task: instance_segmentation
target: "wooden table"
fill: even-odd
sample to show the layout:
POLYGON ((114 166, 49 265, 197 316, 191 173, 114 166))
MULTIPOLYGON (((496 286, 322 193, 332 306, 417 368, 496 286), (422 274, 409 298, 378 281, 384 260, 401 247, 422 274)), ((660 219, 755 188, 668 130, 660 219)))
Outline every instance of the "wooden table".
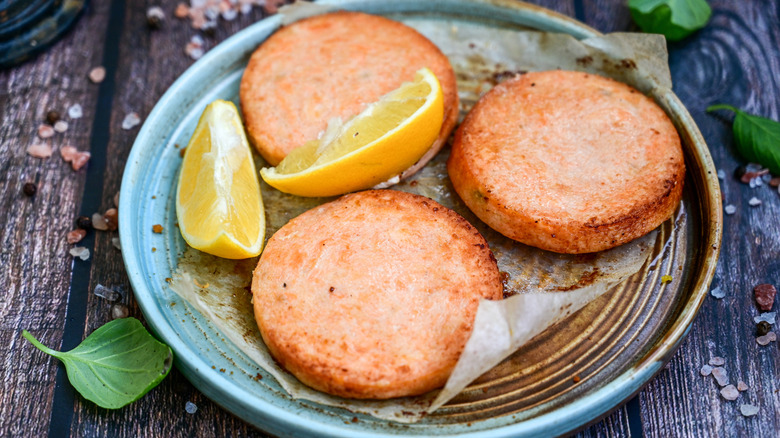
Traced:
MULTIPOLYGON (((72 30, 46 52, 24 64, 0 72, 0 345, 4 352, 0 369, 0 436, 12 436, 265 436, 202 396, 177 370, 141 400, 117 411, 104 410, 81 398, 68 384, 62 364, 37 350, 20 336, 25 327, 47 345, 68 351, 88 334, 111 319, 111 302, 92 294, 98 283, 124 292, 122 300, 132 315, 142 319, 123 267, 121 254, 110 242, 115 233, 90 233, 82 243, 93 254, 88 261, 74 260, 64 236, 73 229, 75 217, 112 208, 127 157, 138 129, 121 130, 122 119, 132 110, 144 117, 175 79, 195 61, 184 54, 185 44, 197 33, 187 20, 173 18, 176 0, 159 0, 155 2, 94 0, 72 30), (64 114, 75 103, 83 106, 84 117, 71 121, 68 131, 53 138, 54 145, 69 144, 92 153, 88 167, 75 172, 57 156, 44 160, 27 156, 26 147, 39 141, 35 133, 50 109, 64 114), (159 4, 168 16, 161 30, 147 29, 146 8, 159 4), (96 84, 87 79, 88 71, 101 64, 107 71, 106 81, 96 84), (22 186, 33 181, 39 190, 33 198, 23 195, 22 186), (196 415, 184 413, 188 400, 198 405, 196 415)), ((733 177, 734 170, 743 163, 733 147, 729 116, 706 114, 707 105, 727 103, 776 120, 780 118, 780 0, 712 0, 713 15, 708 27, 682 42, 669 44, 675 90, 697 122, 711 150, 716 166, 726 172, 722 185, 725 203, 736 206, 736 214, 725 216, 723 247, 714 282, 727 295, 721 300, 708 296, 689 334, 668 366, 636 396, 603 420, 580 432, 581 436, 778 436, 780 432, 780 356, 777 342, 761 348, 755 341, 753 286, 762 282, 780 286, 780 194, 766 186, 751 188, 733 177), (714 356, 723 356, 732 381, 743 380, 751 387, 735 402, 724 401, 714 380, 700 376, 698 370, 714 356), (742 417, 738 404, 751 403, 761 408, 757 417, 742 417), (761 206, 749 206, 752 196, 762 200, 761 206)), ((539 4, 572 16, 603 32, 636 30, 624 0, 535 0, 539 4)), ((213 36, 204 36, 207 49, 268 14, 259 8, 231 22, 221 21, 213 36)))

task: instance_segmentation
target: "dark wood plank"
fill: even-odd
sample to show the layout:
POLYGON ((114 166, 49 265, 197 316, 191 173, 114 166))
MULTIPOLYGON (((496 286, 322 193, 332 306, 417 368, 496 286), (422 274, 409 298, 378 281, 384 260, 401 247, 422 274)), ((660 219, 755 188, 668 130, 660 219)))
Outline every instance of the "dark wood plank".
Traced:
MULTIPOLYGON (((153 3, 126 1, 119 50, 119 64, 116 72, 105 173, 103 179, 101 212, 114 206, 113 197, 119 190, 125 163, 140 126, 127 131, 121 128, 122 121, 128 112, 136 111, 143 120, 172 83, 195 61, 185 54, 184 48, 194 34, 202 36, 206 43, 205 48, 209 49, 233 34, 263 17, 265 12, 256 7, 249 16, 240 16, 233 22, 220 21, 213 37, 191 28, 189 19, 176 19, 173 14, 177 1, 158 2, 168 17, 160 30, 149 30, 146 21, 146 11, 153 3)), ((238 436, 267 436, 227 412, 197 391, 178 371, 174 370, 160 385, 140 400, 120 410, 112 411, 102 409, 80 398, 76 401, 71 436, 105 436, 120 437, 153 436, 180 437, 239 435, 238 436), (193 402, 199 408, 195 414, 185 413, 186 402, 193 402)), ((115 232, 101 232, 96 236, 95 259, 101 262, 93 264, 90 274, 90 292, 99 284, 113 289, 124 291, 122 301, 130 310, 131 315, 144 321, 141 312, 135 302, 124 268, 121 252, 112 245, 111 238, 119 235, 115 232)), ((85 335, 109 321, 112 303, 90 293, 87 305, 87 321, 85 335)))
POLYGON ((86 79, 89 70, 100 63, 102 44, 94 35, 104 33, 108 2, 95 1, 72 31, 45 53, 16 68, 0 72, 0 202, 0 286, 0 348, 5 351, 0 368, 0 436, 44 436, 49 429, 57 361, 39 351, 21 337, 21 329, 26 328, 47 345, 59 348, 63 335, 64 317, 68 299, 72 263, 82 263, 69 255, 65 234, 73 228, 88 169, 74 172, 59 156, 58 148, 69 144, 81 150, 88 150, 98 86, 86 79), (47 111, 53 109, 65 115, 69 106, 77 103, 82 105, 85 113, 81 119, 71 120, 66 116, 70 128, 63 134, 57 134, 47 142, 55 147, 55 155, 47 159, 34 158, 26 154, 27 146, 42 141, 36 136, 37 126, 44 121, 47 111), (23 197, 21 190, 24 182, 36 182, 39 194, 32 198, 23 197))
POLYGON ((734 150, 729 114, 723 112, 713 115, 705 113, 705 107, 717 103, 727 103, 777 120, 780 112, 780 32, 777 2, 739 1, 710 1, 715 12, 707 28, 681 42, 670 44, 670 60, 676 92, 692 114, 707 141, 716 166, 728 174, 721 184, 725 204, 735 204, 738 212, 724 217, 723 245, 713 286, 718 286, 728 294, 721 301, 708 296, 689 334, 668 370, 663 372, 641 393, 642 420, 647 436, 777 436, 780 430, 780 391, 777 377, 780 372, 780 357, 776 342, 765 347, 756 345, 754 316, 759 313, 752 298, 752 288, 759 283, 780 284, 780 198, 777 191, 765 186, 752 189, 732 176, 737 166, 743 163, 734 150), (714 356, 724 357, 732 383, 743 380, 751 387, 735 401, 726 401, 720 395, 718 386, 711 377, 702 377, 698 370, 714 356), (757 405, 761 410, 755 418, 744 418, 739 411, 739 405, 745 403, 757 405), (754 196, 763 201, 762 206, 752 207, 747 202, 754 196))

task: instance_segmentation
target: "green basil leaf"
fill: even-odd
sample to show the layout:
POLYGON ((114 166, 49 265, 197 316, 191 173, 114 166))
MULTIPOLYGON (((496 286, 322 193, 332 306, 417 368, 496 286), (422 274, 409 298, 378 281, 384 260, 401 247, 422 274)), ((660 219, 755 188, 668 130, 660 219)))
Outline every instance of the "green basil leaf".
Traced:
POLYGON ((780 123, 770 119, 746 113, 730 105, 718 104, 707 108, 707 112, 718 110, 729 110, 736 113, 733 124, 733 133, 738 152, 748 161, 758 163, 766 167, 775 175, 780 175, 780 123))
POLYGON ((138 320, 134 318, 115 319, 97 329, 78 346, 69 352, 58 352, 43 345, 28 332, 23 329, 23 336, 40 350, 61 360, 65 365, 69 380, 76 390, 85 398, 104 408, 118 409, 140 398, 159 383, 170 371, 172 360, 172 352, 170 348, 153 338, 138 320))
POLYGON ((710 18, 712 11, 706 0, 629 0, 628 5, 633 19, 644 32, 663 34, 669 41, 678 41, 706 25, 710 18))

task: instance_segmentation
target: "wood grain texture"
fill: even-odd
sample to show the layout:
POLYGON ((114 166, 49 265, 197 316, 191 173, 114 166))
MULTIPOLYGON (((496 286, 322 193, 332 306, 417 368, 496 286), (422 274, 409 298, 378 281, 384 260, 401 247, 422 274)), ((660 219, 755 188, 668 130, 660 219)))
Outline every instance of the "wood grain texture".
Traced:
POLYGON ((780 32, 777 2, 732 2, 723 0, 710 2, 714 12, 710 24, 691 38, 670 45, 670 62, 676 92, 698 124, 710 148, 716 167, 725 171, 726 177, 721 183, 725 204, 736 205, 737 213, 724 216, 724 237, 719 261, 713 284, 726 292, 726 297, 721 300, 708 296, 693 325, 690 334, 676 355, 669 370, 662 373, 640 393, 643 426, 647 436, 714 437, 750 436, 778 436, 780 429, 780 356, 776 342, 762 348, 755 341, 756 325, 752 318, 759 313, 753 298, 753 286, 762 283, 780 284, 780 194, 767 186, 751 188, 733 177, 734 170, 743 162, 734 149, 731 131, 731 115, 726 112, 705 114, 706 107, 716 103, 728 103, 749 112, 776 119, 780 113, 780 32), (721 397, 718 386, 712 378, 700 376, 699 369, 714 356, 724 357, 732 384, 741 379, 751 387, 735 401, 727 401, 721 397), (740 414, 739 405, 745 403, 760 406, 757 417, 745 418, 740 414), (752 207, 747 203, 753 196, 763 201, 760 206, 752 207))
POLYGON ((82 194, 88 168, 76 172, 59 157, 59 148, 68 144, 88 151, 97 89, 87 78, 88 70, 99 63, 102 46, 94 36, 105 32, 106 7, 96 2, 85 14, 75 28, 45 53, 15 69, 0 72, 0 192, 0 295, 0 348, 5 352, 0 367, 0 436, 44 436, 49 429, 57 361, 39 351, 20 336, 25 327, 46 345, 59 348, 63 334, 64 318, 68 299, 72 263, 83 263, 69 255, 65 234, 72 229, 82 194), (35 133, 49 110, 58 110, 69 123, 68 131, 45 141, 56 149, 54 155, 47 159, 33 158, 25 152, 30 144, 42 142, 35 133), (84 109, 84 117, 73 121, 65 115, 69 106, 79 103, 84 109), (24 182, 36 182, 39 191, 34 198, 26 198, 21 191, 24 182))
MULTIPOLYGON (((65 237, 86 198, 97 196, 100 212, 112 206, 129 150, 140 127, 127 131, 120 128, 125 115, 134 110, 144 119, 171 83, 193 62, 183 51, 192 35, 203 35, 172 15, 178 1, 124 1, 121 29, 106 29, 112 1, 93 0, 88 11, 65 38, 44 54, 16 68, 0 72, 0 256, 0 346, 5 352, 0 369, 0 436, 44 436, 49 431, 57 361, 37 351, 19 335, 25 327, 46 344, 58 348, 62 340, 67 304, 77 294, 86 295, 86 320, 81 338, 109 320, 111 303, 92 294, 97 284, 124 291, 122 301, 137 318, 143 318, 132 296, 119 251, 110 243, 116 232, 95 233, 83 244, 94 248, 87 290, 69 290, 74 264, 65 237), (86 151, 94 141, 93 123, 99 98, 112 97, 109 125, 97 127, 105 134, 105 166, 100 168, 100 187, 84 187, 95 168, 75 172, 57 155, 45 160, 29 157, 24 150, 37 139, 35 132, 50 108, 64 113, 73 102, 83 105, 84 118, 70 121, 70 129, 49 141, 57 147, 68 143, 86 151), (90 68, 103 62, 107 34, 119 30, 118 67, 111 73, 114 83, 108 95, 98 95, 98 86, 85 79, 90 68), (145 10, 159 4, 168 16, 162 30, 152 31, 146 27, 145 10), (37 181, 39 190, 34 199, 22 196, 21 187, 25 181, 37 181)), ((780 432, 780 355, 777 342, 763 348, 755 343, 753 285, 766 282, 780 286, 780 194, 764 186, 752 189, 732 178, 733 171, 742 161, 734 150, 729 113, 706 114, 706 106, 724 102, 776 120, 780 117, 780 7, 778 0, 710 0, 714 13, 709 26, 686 40, 669 45, 675 90, 694 117, 709 145, 717 167, 727 171, 722 186, 726 204, 735 204, 738 213, 725 217, 723 246, 714 284, 728 293, 721 301, 708 296, 688 336, 668 366, 637 395, 642 433, 650 437, 685 437, 778 436, 780 432), (742 379, 751 387, 734 402, 724 401, 713 378, 700 376, 699 369, 714 356, 723 356, 733 384, 742 379), (745 418, 738 412, 741 403, 753 403, 762 409, 757 417, 745 418), (748 200, 755 196, 763 205, 750 208, 748 200)), ((208 400, 174 369, 166 380, 139 401, 118 411, 107 411, 76 397, 69 428, 51 424, 51 430, 63 435, 124 437, 135 436, 266 436, 208 400), (195 415, 184 412, 187 400, 199 406, 195 415)), ((532 0, 537 4, 580 19, 601 32, 636 31, 624 0, 532 0)), ((609 416, 577 433, 579 437, 631 437, 631 411, 623 405, 609 416)), ((220 21, 213 37, 205 36, 206 50, 266 15, 259 9, 232 22, 220 21)))

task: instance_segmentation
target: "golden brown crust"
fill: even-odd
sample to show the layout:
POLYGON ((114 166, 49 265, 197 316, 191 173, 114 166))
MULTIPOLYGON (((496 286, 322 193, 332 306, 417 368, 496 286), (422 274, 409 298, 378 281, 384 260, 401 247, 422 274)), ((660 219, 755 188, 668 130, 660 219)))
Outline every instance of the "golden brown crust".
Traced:
POLYGON ((502 286, 496 262, 485 240, 474 227, 456 213, 425 197, 391 190, 374 190, 347 195, 302 214, 280 229, 268 242, 255 271, 252 284, 255 316, 265 342, 274 358, 302 382, 316 389, 343 397, 370 399, 381 399, 421 394, 443 385, 455 364, 472 330, 479 298, 501 299, 502 286))
POLYGON ((483 96, 458 129, 447 168, 455 189, 470 209, 492 228, 515 240, 547 250, 564 253, 585 253, 609 249, 644 235, 669 218, 681 199, 685 169, 679 135, 665 113, 648 97, 622 83, 596 75, 566 71, 532 72, 506 81, 483 96))
MULTIPOLYGON (((378 16, 355 12, 335 12, 305 19, 282 28, 267 39, 252 55, 242 78, 240 89, 241 106, 249 140, 271 165, 276 165, 294 148, 316 138, 327 126, 329 119, 340 117, 343 121, 357 114, 368 104, 414 78, 415 72, 424 67, 430 68, 440 81, 444 96, 445 117, 439 137, 430 150, 438 152, 456 124, 458 112, 458 98, 454 72, 447 57, 429 40, 413 29, 401 23, 378 16)), ((435 154, 429 153, 425 162, 435 154)))

